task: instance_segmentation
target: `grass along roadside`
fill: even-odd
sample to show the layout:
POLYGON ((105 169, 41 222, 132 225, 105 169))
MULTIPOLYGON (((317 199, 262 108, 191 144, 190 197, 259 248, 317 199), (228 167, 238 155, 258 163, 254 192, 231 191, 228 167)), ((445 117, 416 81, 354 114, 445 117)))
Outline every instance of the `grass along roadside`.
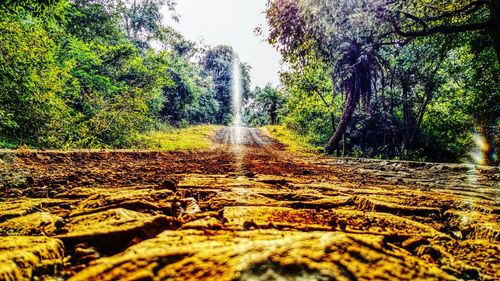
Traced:
POLYGON ((322 147, 317 147, 309 144, 307 140, 303 137, 294 132, 283 125, 269 125, 261 128, 262 131, 286 146, 287 151, 297 155, 306 156, 314 156, 320 154, 322 150, 322 147))
POLYGON ((196 125, 194 126, 190 126, 186 128, 174 128, 162 131, 153 131, 139 136, 140 141, 145 144, 149 149, 157 149, 166 151, 179 150, 204 150, 208 149, 213 145, 209 137, 216 129, 221 128, 221 126, 211 125, 196 125))

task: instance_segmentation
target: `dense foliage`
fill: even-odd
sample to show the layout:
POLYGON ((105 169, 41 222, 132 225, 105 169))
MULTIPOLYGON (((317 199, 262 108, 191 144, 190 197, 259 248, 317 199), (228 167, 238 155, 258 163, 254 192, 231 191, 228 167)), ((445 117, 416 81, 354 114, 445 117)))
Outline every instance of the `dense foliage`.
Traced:
POLYGON ((238 65, 243 97, 245 123, 250 126, 283 124, 303 136, 314 146, 322 145, 328 153, 357 156, 442 161, 460 161, 467 157, 479 163, 499 163, 500 78, 499 0, 474 1, 462 0, 433 1, 411 0, 269 0, 266 12, 269 28, 268 41, 279 50, 286 65, 281 75, 282 86, 250 89, 250 66, 240 60, 231 46, 202 47, 186 39, 163 22, 162 9, 176 20, 175 0, 7 0, 0 2, 0 147, 88 148, 140 146, 144 132, 169 126, 181 127, 191 124, 232 124, 231 94, 234 83, 233 65, 238 65))
MULTIPOLYGON (((175 1, 170 0, 138 1, 74 0, 35 1, 27 0, 1 2, 0 12, 0 146, 13 147, 24 145, 49 148, 128 147, 137 145, 139 134, 164 124, 178 126, 193 123, 217 123, 226 124, 230 118, 231 61, 238 56, 230 47, 222 46, 205 51, 162 23, 161 8, 166 6, 175 18, 175 1), (223 50, 229 67, 218 59, 219 50, 223 50)), ((242 63, 245 94, 249 92, 249 80, 248 67, 242 63)))
POLYGON ((242 90, 242 95, 244 100, 248 99, 250 91, 250 85, 249 66, 240 63, 232 48, 228 46, 218 46, 207 51, 202 61, 202 64, 205 75, 213 77, 215 96, 220 105, 219 110, 215 116, 215 120, 217 124, 230 124, 232 117, 231 101, 233 77, 233 72, 232 74, 234 60, 237 60, 240 66, 240 75, 242 90))
POLYGON ((290 69, 282 74, 285 90, 289 95, 286 105, 285 122, 288 126, 307 136, 314 144, 323 143, 326 151, 358 156, 455 161, 459 160, 475 149, 481 153, 480 163, 497 162, 500 108, 500 68, 498 62, 498 1, 447 1, 429 5, 426 1, 344 0, 272 0, 268 3, 267 16, 270 29, 268 41, 279 49, 290 69))
POLYGON ((274 88, 271 84, 267 84, 264 88, 256 87, 251 94, 246 106, 244 116, 246 117, 245 124, 256 127, 267 125, 276 125, 282 120, 282 109, 285 101, 285 97, 278 89, 274 88))

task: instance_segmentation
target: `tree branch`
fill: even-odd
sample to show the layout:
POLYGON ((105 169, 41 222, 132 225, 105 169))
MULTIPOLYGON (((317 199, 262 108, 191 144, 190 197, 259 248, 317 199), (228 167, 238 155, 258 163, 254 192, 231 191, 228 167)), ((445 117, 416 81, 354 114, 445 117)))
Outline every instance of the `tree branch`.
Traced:
POLYGON ((447 11, 445 12, 441 15, 433 17, 428 17, 422 19, 424 20, 428 20, 433 21, 462 14, 462 13, 467 14, 465 15, 471 14, 480 9, 482 6, 491 4, 490 3, 490 1, 481 0, 479 1, 474 1, 470 3, 462 8, 454 11, 447 11))
POLYGON ((424 19, 418 17, 406 12, 402 11, 398 11, 398 13, 403 15, 408 18, 418 23, 424 27, 422 28, 424 28, 428 29, 429 27, 424 19))
POLYGON ((399 35, 406 37, 418 37, 431 35, 440 33, 441 34, 449 34, 460 33, 470 31, 483 30, 488 28, 492 24, 489 22, 485 22, 475 23, 460 25, 442 25, 423 30, 415 31, 403 31, 396 23, 392 22, 395 32, 399 35))

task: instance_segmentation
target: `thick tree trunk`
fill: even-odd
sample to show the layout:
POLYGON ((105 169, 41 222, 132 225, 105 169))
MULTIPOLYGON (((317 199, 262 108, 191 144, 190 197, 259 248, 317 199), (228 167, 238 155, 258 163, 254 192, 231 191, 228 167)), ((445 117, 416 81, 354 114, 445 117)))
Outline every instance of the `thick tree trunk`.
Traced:
POLYGON ((271 125, 275 125, 277 122, 277 106, 276 102, 273 102, 271 105, 269 110, 270 120, 271 125))
POLYGON ((335 150, 339 143, 347 128, 347 126, 356 108, 356 101, 357 89, 354 82, 355 78, 351 78, 349 89, 347 95, 347 99, 345 105, 343 114, 338 126, 334 134, 330 139, 325 147, 325 152, 331 153, 335 150))
POLYGON ((270 121, 271 124, 269 125, 276 125, 277 121, 276 123, 277 116, 275 112, 273 112, 272 114, 271 112, 270 121))
POLYGON ((346 153, 346 143, 345 132, 342 136, 342 157, 345 157, 346 153))
POLYGON ((360 62, 361 49, 359 44, 352 40, 350 43, 349 53, 345 56, 350 67, 351 76, 344 81, 344 88, 347 96, 345 103, 342 117, 333 136, 330 139, 324 148, 326 152, 333 153, 342 138, 344 138, 344 151, 345 149, 345 134, 347 127, 356 108, 357 102, 361 97, 362 90, 369 91, 369 85, 364 84, 368 81, 369 84, 369 71, 365 64, 360 62))

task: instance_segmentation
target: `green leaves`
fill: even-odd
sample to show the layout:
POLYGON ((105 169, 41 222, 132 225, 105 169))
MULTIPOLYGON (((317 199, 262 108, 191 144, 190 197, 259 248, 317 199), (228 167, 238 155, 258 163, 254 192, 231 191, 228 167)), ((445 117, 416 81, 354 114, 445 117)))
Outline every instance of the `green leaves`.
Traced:
POLYGON ((282 117, 282 111, 285 100, 285 98, 281 92, 270 84, 267 84, 264 88, 256 87, 254 91, 252 92, 250 97, 251 103, 247 105, 245 114, 248 125, 253 126, 276 125, 282 117))
MULTIPOLYGON (((216 115, 216 124, 229 124, 232 118, 231 106, 232 76, 232 68, 233 60, 237 59, 237 55, 230 46, 217 46, 207 51, 201 63, 203 68, 204 74, 211 77, 214 85, 215 98, 219 105, 219 110, 216 115)), ((243 100, 246 100, 250 93, 250 84, 249 67, 241 62, 240 65, 241 75, 237 78, 241 80, 243 100)))
POLYGON ((119 30, 118 21, 113 13, 97 2, 78 1, 70 6, 64 6, 62 1, 40 2, 40 14, 37 6, 25 7, 29 1, 18 1, 20 11, 16 12, 12 4, 0 12, 0 139, 37 147, 63 148, 82 147, 128 147, 138 133, 148 129, 162 106, 161 87, 173 84, 166 71, 171 59, 164 53, 137 49, 119 30), (48 15, 60 8, 64 10, 50 18, 51 23, 47 24, 48 15), (61 19, 68 12, 69 23, 61 19), (100 18, 103 22, 92 22, 100 18), (71 24, 79 24, 78 28, 71 24))
POLYGON ((397 157, 401 159, 430 159, 440 161, 457 161, 471 149, 471 134, 481 134, 489 145, 485 157, 495 161, 495 136, 498 132, 500 93, 498 55, 497 29, 493 1, 420 1, 312 0, 273 0, 268 2, 267 17, 270 28, 268 41, 280 50, 289 69, 281 75, 288 94, 286 124, 313 140, 324 140, 333 133, 327 129, 331 119, 340 119, 337 130, 326 147, 330 151, 340 140, 341 134, 345 136, 345 146, 350 153, 367 156, 397 157), (344 110, 340 117, 337 111, 343 104, 344 110), (363 110, 356 109, 358 103, 364 105, 363 110))
POLYGON ((10 14, 10 17, 18 17, 18 16, 26 18, 30 16, 37 18, 42 19, 45 24, 49 25, 56 21, 64 21, 65 19, 66 11, 71 4, 70 0, 5 0, 0 2, 0 15, 5 16, 10 14))
POLYGON ((30 24, 29 28, 20 20, 4 19, 0 20, 0 101, 2 105, 0 109, 1 117, 0 135, 10 139, 18 139, 24 142, 40 143, 45 141, 37 137, 57 134, 60 128, 55 128, 54 123, 59 117, 64 115, 68 108, 62 97, 66 87, 66 83, 69 79, 68 70, 58 64, 54 50, 54 43, 44 28, 38 23, 30 24))

